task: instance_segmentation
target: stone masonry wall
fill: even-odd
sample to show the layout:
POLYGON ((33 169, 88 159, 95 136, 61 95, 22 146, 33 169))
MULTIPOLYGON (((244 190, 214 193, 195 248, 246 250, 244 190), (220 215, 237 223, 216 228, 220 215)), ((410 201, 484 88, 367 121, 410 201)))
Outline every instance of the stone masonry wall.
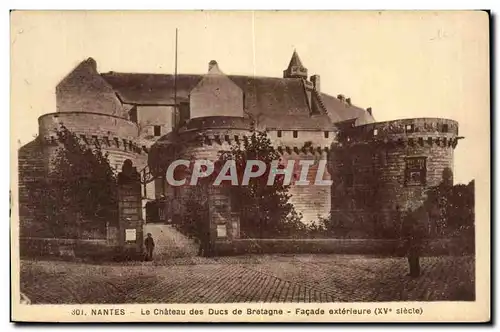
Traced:
POLYGON ((421 206, 426 197, 425 190, 442 182, 444 170, 453 170, 453 150, 457 143, 458 124, 452 120, 428 118, 430 119, 412 119, 387 122, 346 129, 339 138, 339 142, 334 145, 330 159, 333 183, 332 194, 332 214, 334 222, 346 227, 355 223, 364 225, 373 232, 386 229, 390 232, 399 228, 397 215, 399 211, 413 210, 421 206), (411 182, 407 172, 407 161, 413 157, 424 160, 426 164, 423 182, 411 182))
MULTIPOLYGON (((327 160, 327 152, 324 150, 313 150, 313 152, 304 153, 300 151, 299 153, 293 152, 283 152, 282 158, 285 163, 289 160, 294 160, 299 177, 301 169, 298 165, 300 160, 313 160, 314 164, 310 166, 307 176, 308 185, 299 185, 295 184, 293 179, 289 190, 290 200, 297 212, 302 214, 304 223, 312 223, 317 221, 321 218, 325 218, 329 216, 331 208, 331 186, 321 185, 314 185, 318 171, 318 165, 321 160, 327 160)), ((325 165, 322 180, 331 180, 326 163, 325 165)))
POLYGON ((42 189, 35 189, 37 183, 45 177, 44 155, 42 147, 37 138, 20 148, 18 154, 18 174, 19 178, 18 182, 19 186, 19 208, 20 228, 21 236, 36 236, 39 230, 36 226, 35 222, 42 212, 37 207, 39 206, 37 198, 39 195, 43 195, 42 189))
POLYGON ((78 136, 82 142, 91 146, 98 144, 104 152, 108 152, 111 165, 117 172, 125 160, 132 159, 139 170, 145 166, 147 161, 147 155, 144 149, 137 143, 138 129, 136 124, 128 120, 104 114, 73 112, 67 112, 65 113, 53 113, 44 115, 39 118, 39 135, 47 143, 45 149, 45 160, 49 169, 53 165, 51 161, 56 152, 57 148, 56 135, 55 131, 61 125, 63 125, 78 136))

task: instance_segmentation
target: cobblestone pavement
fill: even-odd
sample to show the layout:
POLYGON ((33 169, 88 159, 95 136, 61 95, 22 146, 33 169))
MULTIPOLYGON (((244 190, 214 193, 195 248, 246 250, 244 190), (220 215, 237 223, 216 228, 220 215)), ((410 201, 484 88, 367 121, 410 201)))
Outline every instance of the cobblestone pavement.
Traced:
POLYGON ((474 301, 474 257, 430 257, 421 259, 422 275, 418 278, 407 278, 407 264, 405 258, 374 258, 345 255, 320 255, 264 256, 232 257, 209 259, 199 257, 178 259, 160 263, 141 263, 118 265, 94 265, 65 262, 37 261, 21 261, 21 290, 34 303, 85 303, 89 304, 120 303, 213 303, 236 302, 353 302, 396 301, 474 301))

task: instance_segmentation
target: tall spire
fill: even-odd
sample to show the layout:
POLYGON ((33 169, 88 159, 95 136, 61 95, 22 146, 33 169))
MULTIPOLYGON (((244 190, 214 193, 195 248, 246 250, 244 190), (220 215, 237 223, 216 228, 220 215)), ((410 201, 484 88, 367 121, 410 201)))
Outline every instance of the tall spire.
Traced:
POLYGON ((294 50, 290 61, 287 69, 285 71, 284 69, 283 77, 286 78, 300 78, 307 79, 308 75, 307 70, 308 69, 304 67, 296 50, 294 50))

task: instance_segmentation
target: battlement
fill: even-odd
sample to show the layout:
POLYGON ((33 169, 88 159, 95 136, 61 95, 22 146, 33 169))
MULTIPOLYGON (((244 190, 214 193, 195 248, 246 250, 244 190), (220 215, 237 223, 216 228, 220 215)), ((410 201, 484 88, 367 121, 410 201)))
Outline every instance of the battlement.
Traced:
MULTIPOLYGON (((190 130, 179 131, 179 138, 186 144, 193 143, 197 146, 217 146, 221 150, 229 149, 230 145, 234 144, 238 144, 251 134, 251 124, 248 119, 234 117, 209 117, 211 118, 195 119, 190 121, 191 126, 186 126, 190 130)), ((323 131, 296 131, 301 134, 306 133, 310 135, 300 139, 286 140, 276 138, 276 131, 271 131, 267 130, 268 136, 278 153, 282 155, 320 155, 329 151, 331 146, 332 138, 325 140, 323 131), (316 136, 323 138, 318 144, 316 136)))
MULTIPOLYGON (((149 152, 147 146, 140 146, 133 141, 118 137, 111 136, 103 136, 80 134, 76 134, 80 142, 86 145, 99 147, 108 150, 112 149, 115 150, 122 150, 126 152, 140 154, 149 152)), ((50 145, 55 146, 59 144, 56 134, 48 137, 40 137, 41 142, 45 145, 50 145)))
POLYGON ((458 123, 454 120, 438 118, 416 118, 414 119, 405 119, 374 123, 361 126, 355 126, 351 123, 344 123, 339 125, 340 132, 338 136, 338 142, 343 145, 348 145, 382 143, 417 144, 439 145, 444 147, 455 146, 461 137, 458 137, 458 123))
POLYGON ((137 124, 121 117, 105 114, 86 112, 59 112, 57 113, 51 113, 40 116, 38 120, 39 124, 39 136, 49 139, 54 136, 57 129, 63 124, 69 130, 78 135, 82 134, 91 137, 94 135, 101 137, 117 137, 124 138, 128 140, 136 140, 139 132, 137 124))
POLYGON ((63 125, 78 137, 81 143, 90 146, 100 147, 104 150, 115 151, 118 153, 137 154, 147 154, 148 147, 137 144, 137 140, 138 128, 136 124, 128 120, 115 116, 105 114, 74 112, 67 112, 63 113, 50 113, 39 117, 39 138, 41 143, 48 146, 58 146, 57 130, 63 125))
POLYGON ((278 146, 276 149, 279 154, 283 156, 287 156, 294 157, 294 156, 301 157, 313 156, 326 158, 327 154, 329 153, 330 149, 329 147, 321 146, 308 146, 302 145, 304 146, 278 146))

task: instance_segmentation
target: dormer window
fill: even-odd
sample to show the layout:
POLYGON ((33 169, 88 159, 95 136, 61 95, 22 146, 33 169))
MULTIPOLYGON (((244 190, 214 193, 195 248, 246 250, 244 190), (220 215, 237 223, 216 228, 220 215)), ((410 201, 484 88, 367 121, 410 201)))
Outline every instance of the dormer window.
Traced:
POLYGON ((179 122, 181 125, 186 121, 190 119, 190 104, 187 102, 181 102, 179 106, 179 122))

